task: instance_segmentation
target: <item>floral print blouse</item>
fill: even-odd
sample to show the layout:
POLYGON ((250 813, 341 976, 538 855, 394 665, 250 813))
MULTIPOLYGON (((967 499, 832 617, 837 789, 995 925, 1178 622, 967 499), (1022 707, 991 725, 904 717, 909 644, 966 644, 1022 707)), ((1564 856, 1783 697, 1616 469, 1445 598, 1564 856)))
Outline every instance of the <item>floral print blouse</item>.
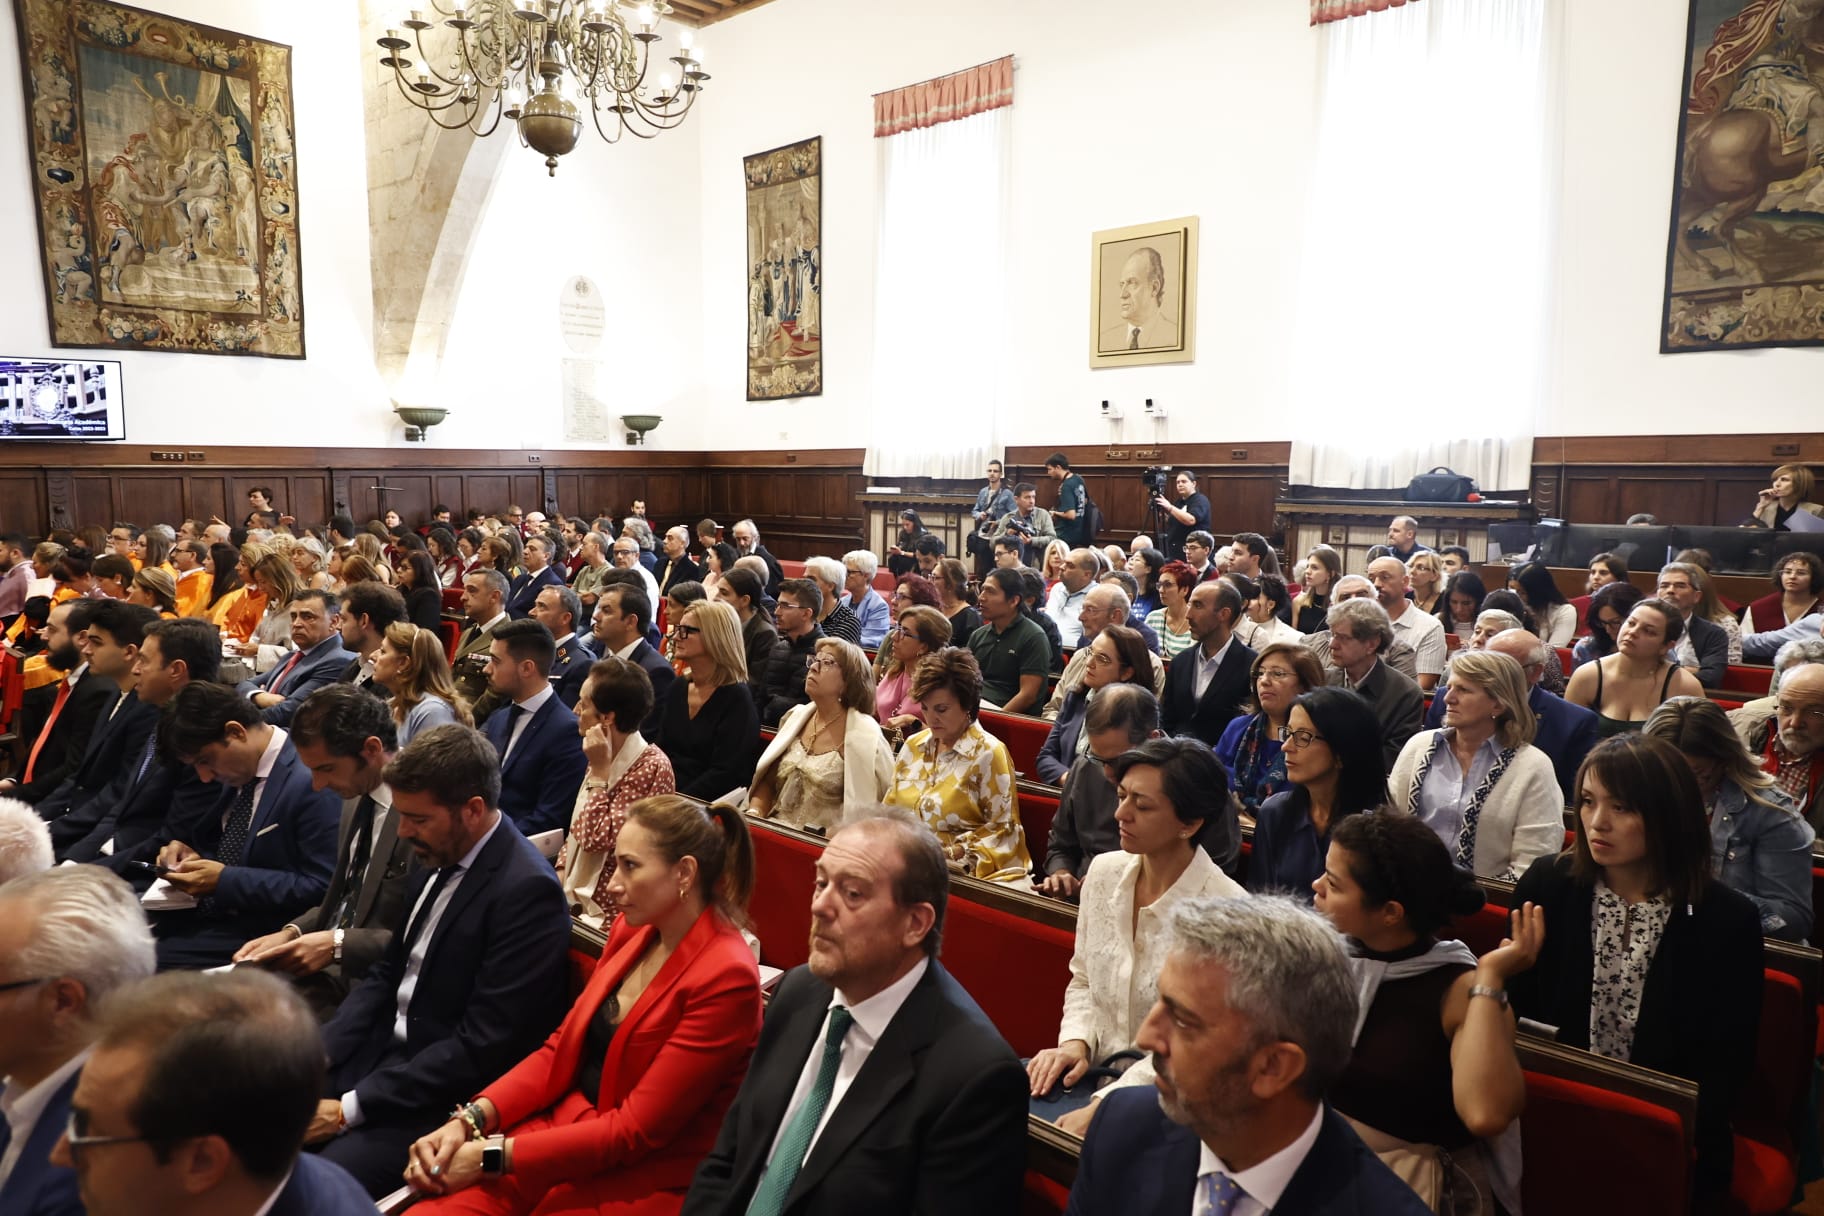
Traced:
POLYGON ((909 737, 896 758, 892 784, 885 801, 917 812, 948 850, 960 845, 965 853, 959 870, 975 878, 1029 886, 1031 861, 1019 818, 1013 766, 1005 746, 973 722, 952 749, 941 752, 934 734, 928 728, 909 737))
POLYGON ((1663 896, 1630 905, 1599 880, 1595 888, 1592 924, 1593 967, 1589 1046, 1595 1054, 1622 1060, 1629 1060, 1647 975, 1670 918, 1671 906, 1663 896))

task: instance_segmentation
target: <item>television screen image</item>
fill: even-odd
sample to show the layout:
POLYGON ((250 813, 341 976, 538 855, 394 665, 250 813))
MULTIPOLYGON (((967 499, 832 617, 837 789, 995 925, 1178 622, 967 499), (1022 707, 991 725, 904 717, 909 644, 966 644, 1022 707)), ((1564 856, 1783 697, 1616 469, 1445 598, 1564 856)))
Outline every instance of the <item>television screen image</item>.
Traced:
POLYGON ((121 440, 125 438, 121 388, 121 365, 118 361, 0 358, 0 440, 121 440))

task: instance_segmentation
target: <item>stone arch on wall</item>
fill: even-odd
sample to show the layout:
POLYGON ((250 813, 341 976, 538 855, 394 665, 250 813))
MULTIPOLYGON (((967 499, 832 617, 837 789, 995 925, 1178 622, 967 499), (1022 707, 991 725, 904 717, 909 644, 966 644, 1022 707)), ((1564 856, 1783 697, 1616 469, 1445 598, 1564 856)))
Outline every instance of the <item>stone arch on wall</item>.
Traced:
POLYGON ((382 66, 376 41, 396 19, 402 0, 362 0, 361 17, 375 365, 384 381, 398 393, 414 394, 413 386, 434 383, 474 242, 508 148, 516 144, 509 131, 479 139, 466 129, 446 130, 400 94, 392 69, 382 66))

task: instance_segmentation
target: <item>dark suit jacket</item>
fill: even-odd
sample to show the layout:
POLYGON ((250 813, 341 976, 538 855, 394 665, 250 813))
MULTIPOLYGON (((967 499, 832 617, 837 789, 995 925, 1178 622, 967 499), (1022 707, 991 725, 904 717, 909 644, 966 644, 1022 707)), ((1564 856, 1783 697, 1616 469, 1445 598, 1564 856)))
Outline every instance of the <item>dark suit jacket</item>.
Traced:
MULTIPOLYGON (((1535 683, 1529 693, 1529 706, 1533 709, 1537 725, 1533 744, 1551 758, 1559 782, 1569 805, 1577 771, 1588 752, 1599 741, 1597 717, 1594 712, 1554 694, 1535 683)), ((1441 684, 1426 717, 1426 729, 1435 729, 1442 725, 1444 710, 1441 684)))
POLYGON ((752 555, 760 557, 766 564, 769 572, 764 591, 767 597, 771 599, 777 598, 779 585, 784 577, 783 569, 779 562, 764 545, 760 544, 755 547, 752 555))
MULTIPOLYGON (((475 1094, 537 1048, 559 1022, 567 1005, 569 918, 553 868, 504 814, 434 928, 409 1006, 404 1060, 376 1067, 392 1048, 398 988, 407 966, 403 928, 322 1031, 333 1085, 355 1088, 364 1120, 394 1123, 438 1115, 475 1094)), ((436 873, 427 866, 411 877, 404 903, 406 917, 436 873)))
MULTIPOLYGON (((812 1147, 782 1207, 791 1216, 847 1216, 870 1212, 912 1212, 948 1216, 1001 1216, 1018 1210, 1025 1163, 1026 1088, 1017 1058, 974 1001, 934 959, 884 1032, 812 1147)), ((701 1164, 683 1207, 684 1216, 722 1216, 746 1211, 804 1064, 816 1046, 833 990, 801 966, 783 978, 769 1006, 758 1048, 712 1153, 701 1164)))
MULTIPOLYGON (((270 932, 322 900, 333 870, 342 800, 327 790, 313 790, 311 776, 287 738, 257 800, 241 862, 222 870, 214 896, 214 920, 234 920, 247 939, 270 932)), ((221 844, 222 818, 236 797, 237 790, 220 785, 217 804, 185 842, 206 858, 217 858, 221 844)), ((190 917, 202 914, 185 912, 177 915, 190 917)))
POLYGON ((127 875, 126 863, 133 860, 151 861, 164 844, 173 839, 193 839, 202 820, 212 813, 219 814, 221 785, 199 780, 192 767, 160 755, 155 757, 142 779, 135 780, 137 766, 123 772, 117 797, 113 786, 81 808, 66 815, 51 825, 53 843, 58 861, 101 862, 120 874, 127 875), (100 848, 111 839, 115 845, 111 855, 103 856, 100 848))
MULTIPOLYGON (((354 924, 345 934, 342 963, 332 963, 330 969, 351 983, 359 980, 384 954, 398 923, 405 915, 405 892, 416 862, 410 842, 397 837, 398 813, 390 808, 390 794, 383 786, 379 792, 389 804, 371 844, 368 864, 360 883, 354 910, 354 924)), ((334 871, 322 903, 292 920, 302 934, 335 927, 333 920, 344 898, 347 872, 355 839, 356 815, 362 799, 350 799, 343 801, 334 871)))
POLYGON ((340 636, 333 634, 300 657, 295 665, 285 672, 292 656, 288 655, 273 669, 257 679, 241 684, 241 691, 246 694, 261 691, 279 693, 285 698, 282 702, 261 710, 263 719, 270 724, 280 726, 287 725, 303 701, 317 689, 338 681, 355 655, 344 648, 340 636), (285 675, 283 688, 274 687, 282 671, 285 675))
POLYGON ((337 676, 336 682, 351 684, 384 700, 389 699, 390 695, 386 689, 373 681, 370 675, 363 677, 361 660, 358 656, 351 659, 337 676))
MULTIPOLYGON (((1381 724, 1384 759, 1389 772, 1406 743, 1421 727, 1425 710, 1424 694, 1415 681, 1378 659, 1375 667, 1355 690, 1369 702, 1381 724)), ((1335 675, 1334 683, 1341 686, 1343 673, 1338 669, 1327 669, 1326 675, 1335 675)), ((1433 700, 1441 723, 1443 697, 1440 692, 1433 700)))
POLYGON ((587 766, 575 714, 554 695, 541 706, 526 725, 511 753, 507 754, 510 710, 504 709, 490 717, 481 730, 503 757, 500 808, 527 836, 557 828, 567 829, 587 766))
POLYGON ((1195 736, 1214 748, 1229 723, 1240 711, 1250 694, 1249 673, 1256 653, 1237 639, 1231 642, 1201 701, 1194 695, 1197 648, 1185 651, 1169 665, 1161 706, 1162 724, 1166 734, 1195 736))
POLYGON ((1720 688, 1726 678, 1728 662, 1728 635, 1722 626, 1694 615, 1685 623, 1699 666, 1696 677, 1705 688, 1720 688))
POLYGON ((437 632, 442 616, 442 588, 438 586, 415 587, 406 594, 407 610, 407 620, 420 628, 437 632))
POLYGON ((1079 689, 1068 695, 1039 752, 1036 765, 1039 780, 1053 784, 1061 784, 1076 761, 1078 740, 1085 720, 1087 699, 1086 690, 1079 689))
POLYGON ((666 594, 674 583, 689 581, 701 581, 703 572, 701 567, 686 555, 668 562, 654 575, 661 595, 666 594))
POLYGON ((584 634, 576 634, 568 641, 559 645, 548 678, 562 704, 567 707, 574 708, 590 668, 598 657, 587 644, 584 634))
POLYGON ((654 693, 654 707, 641 726, 641 735, 649 741, 656 739, 667 695, 677 676, 670 663, 661 652, 643 639, 630 655, 629 659, 645 670, 651 681, 654 693))
MULTIPOLYGON (((1118 1090, 1104 1099, 1087 1132, 1066 1216, 1183 1216, 1192 1211, 1202 1148, 1195 1132, 1166 1118, 1151 1087, 1118 1090)), ((1272 1211, 1290 1216, 1424 1216, 1430 1209, 1369 1150, 1341 1116, 1326 1106, 1317 1138, 1272 1211)))
MULTIPOLYGON (((119 696, 119 685, 86 669, 75 685, 42 746, 30 782, 22 782, 7 795, 34 805, 55 791, 61 783, 79 767, 98 722, 119 696)), ((19 714, 31 717, 32 725, 20 731, 24 755, 28 757, 53 706, 58 686, 56 682, 29 693, 19 714)), ((16 772, 23 777, 23 764, 16 772)))
POLYGON ((71 1100, 81 1074, 79 1068, 55 1093, 43 1109, 4 1186, 0 1186, 0 1211, 12 1216, 81 1216, 86 1209, 79 1195, 74 1169, 51 1165, 48 1158, 68 1122, 71 1100))
POLYGON ((291 1176, 267 1216, 373 1216, 375 1204, 356 1180, 339 1166, 313 1153, 300 1153, 291 1176))
MULTIPOLYGON (((1728 1118, 1754 1065, 1763 987, 1763 955, 1759 915, 1751 901, 1713 880, 1695 905, 1676 906, 1647 971, 1630 1059, 1638 1065, 1698 1081, 1700 1089, 1697 1133, 1699 1190, 1727 1189, 1734 1155, 1728 1118)), ((1542 907, 1549 930, 1535 967, 1508 981, 1515 1013, 1557 1027, 1557 1041, 1574 1047, 1588 1048, 1593 969, 1593 891, 1572 877, 1567 858, 1543 857, 1534 862, 1520 879, 1512 896, 1516 907, 1529 899, 1542 907)))
POLYGON ((513 588, 504 607, 510 617, 517 620, 529 617, 538 596, 547 586, 566 587, 561 567, 548 565, 535 574, 528 573, 518 585, 513 588))
POLYGON ((124 702, 109 716, 110 705, 100 714, 80 763, 59 785, 36 804, 38 814, 48 822, 53 822, 70 812, 83 807, 136 768, 143 755, 149 734, 157 727, 159 707, 140 702, 135 692, 129 692, 124 702))

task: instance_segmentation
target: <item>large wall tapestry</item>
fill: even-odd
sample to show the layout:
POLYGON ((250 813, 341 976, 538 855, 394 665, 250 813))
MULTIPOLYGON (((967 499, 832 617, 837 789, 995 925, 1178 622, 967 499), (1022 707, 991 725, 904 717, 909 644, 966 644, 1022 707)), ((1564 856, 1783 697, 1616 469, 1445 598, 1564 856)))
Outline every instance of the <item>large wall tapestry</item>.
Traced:
POLYGON ((821 139, 815 138, 745 158, 748 281, 747 398, 751 402, 822 394, 821 306, 821 139))
POLYGON ((53 345, 300 358, 305 355, 289 47, 100 0, 17 0, 33 170, 53 345))
POLYGON ((1824 0, 1690 0, 1683 101, 1661 340, 1662 352, 1824 344, 1824 12, 1824 0))

